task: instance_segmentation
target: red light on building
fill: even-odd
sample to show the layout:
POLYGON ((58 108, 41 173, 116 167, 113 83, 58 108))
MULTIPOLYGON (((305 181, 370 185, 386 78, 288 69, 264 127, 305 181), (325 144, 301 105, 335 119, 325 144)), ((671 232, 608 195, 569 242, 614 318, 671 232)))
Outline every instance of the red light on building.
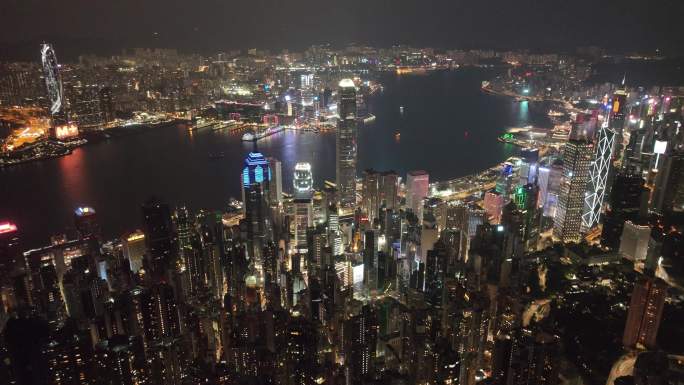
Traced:
POLYGON ((272 126, 276 126, 279 124, 279 120, 277 115, 273 114, 267 114, 262 117, 262 123, 268 125, 272 126))
POLYGON ((14 224, 10 222, 0 222, 0 234, 3 234, 17 231, 17 226, 14 224))
POLYGON ((77 137, 79 133, 78 128, 74 123, 68 123, 70 124, 59 125, 54 127, 54 137, 59 140, 77 137))

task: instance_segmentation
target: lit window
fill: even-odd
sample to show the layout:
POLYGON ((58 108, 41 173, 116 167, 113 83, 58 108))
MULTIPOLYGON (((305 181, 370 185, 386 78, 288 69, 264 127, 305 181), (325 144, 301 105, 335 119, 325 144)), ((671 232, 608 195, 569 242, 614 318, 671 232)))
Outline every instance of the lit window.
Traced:
POLYGON ((249 171, 249 170, 246 166, 243 170, 243 186, 247 186, 250 184, 249 171))
POLYGON ((255 171, 255 181, 256 183, 260 183, 264 181, 263 168, 260 166, 256 166, 255 171))

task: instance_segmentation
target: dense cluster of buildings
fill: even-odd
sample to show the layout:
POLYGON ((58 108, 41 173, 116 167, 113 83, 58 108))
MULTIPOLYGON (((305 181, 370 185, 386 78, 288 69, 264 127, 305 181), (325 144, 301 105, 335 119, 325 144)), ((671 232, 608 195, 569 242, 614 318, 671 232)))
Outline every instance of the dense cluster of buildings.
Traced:
MULTIPOLYGON (((449 200, 431 196, 429 173, 416 170, 402 176, 391 170, 358 170, 358 118, 363 108, 358 93, 369 84, 347 73, 391 64, 384 59, 391 56, 407 69, 447 65, 457 57, 407 49, 383 52, 359 46, 341 52, 315 46, 302 55, 220 54, 216 61, 182 58, 173 51, 136 51, 129 66, 113 65, 112 59, 82 57, 78 82, 63 81, 84 99, 71 101, 80 127, 98 127, 115 111, 147 109, 179 114, 231 95, 223 107, 258 101, 293 119, 320 119, 323 109, 336 110, 336 180, 317 187, 310 163, 297 163, 291 171, 256 147, 245 158, 240 178, 242 202, 225 212, 191 211, 153 198, 140 207, 142 228, 110 241, 101 233, 96 208, 80 207, 74 211, 75 236, 54 236, 46 247, 28 250, 21 246, 21 229, 9 221, 0 222, 0 375, 7 384, 343 384, 546 385, 566 383, 681 384, 684 371, 679 344, 684 336, 662 321, 665 308, 682 319, 684 307, 677 293, 684 271, 682 230, 684 209, 684 134, 681 130, 683 98, 675 93, 647 94, 618 88, 576 118, 562 152, 541 155, 538 149, 523 149, 518 161, 504 164, 492 190, 482 191, 481 199, 449 200), (310 64, 298 71, 278 71, 281 65, 301 60, 310 64), (675 347, 658 335, 664 329, 674 334, 675 347), (283 186, 283 173, 293 173, 293 186, 283 186), (619 337, 605 340, 595 330, 607 324, 606 335, 619 337), (112 84, 107 89, 82 84, 112 84)), ((61 86, 48 83, 52 122, 65 118, 61 86)), ((559 60, 556 55, 507 54, 506 60, 536 64, 559 60)), ((0 98, 32 99, 30 95, 1 88, 0 98)), ((17 66, 9 84, 27 80, 17 66)), ((249 111, 226 111, 252 120, 249 111)), ((64 79, 69 69, 54 67, 64 79)))
MULTIPOLYGON (((533 92, 545 89, 549 80, 559 84, 564 78, 571 82, 560 88, 578 90, 590 69, 590 61, 570 55, 539 54, 526 51, 456 50, 443 51, 405 46, 386 48, 352 46, 336 49, 326 45, 313 46, 303 52, 273 52, 256 50, 222 52, 212 56, 182 54, 172 49, 133 49, 108 57, 81 55, 76 62, 60 63, 52 46, 45 43, 41 48, 39 62, 0 63, 0 111, 10 108, 41 108, 45 110, 44 117, 53 120, 49 130, 0 114, 0 140, 15 139, 27 128, 37 129, 45 138, 62 139, 75 137, 81 132, 98 131, 136 122, 149 122, 156 118, 173 118, 190 119, 201 116, 228 120, 236 113, 246 120, 254 122, 271 122, 271 115, 279 115, 283 123, 290 123, 290 118, 302 121, 320 120, 337 111, 326 111, 332 100, 332 93, 339 78, 357 76, 364 80, 356 83, 364 93, 376 90, 372 74, 379 71, 422 72, 438 69, 451 69, 466 65, 511 64, 515 66, 508 75, 524 75, 522 68, 535 68, 535 79, 542 79, 542 73, 554 79, 532 83, 533 92), (270 108, 265 111, 254 111, 247 107, 252 103, 270 108), (222 104, 225 99, 239 103, 235 105, 222 104)), ((365 104, 359 99, 358 117, 366 117, 365 104)), ((518 88, 528 87, 527 83, 517 81, 518 88)))

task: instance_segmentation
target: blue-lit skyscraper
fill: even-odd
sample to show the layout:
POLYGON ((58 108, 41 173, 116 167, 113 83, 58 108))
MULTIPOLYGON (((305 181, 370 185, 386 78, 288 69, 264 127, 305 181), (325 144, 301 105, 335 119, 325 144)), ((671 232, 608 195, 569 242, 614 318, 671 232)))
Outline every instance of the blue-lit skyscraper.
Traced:
POLYGON ((261 269, 261 254, 263 247, 271 237, 271 223, 269 213, 269 183, 271 179, 271 171, 268 160, 259 152, 254 151, 249 153, 245 160, 241 177, 242 181, 242 186, 246 232, 248 244, 248 253, 258 271, 261 269))
POLYGON ((242 175, 242 183, 243 189, 255 183, 262 184, 271 180, 271 172, 268 160, 259 152, 250 152, 245 160, 242 175))

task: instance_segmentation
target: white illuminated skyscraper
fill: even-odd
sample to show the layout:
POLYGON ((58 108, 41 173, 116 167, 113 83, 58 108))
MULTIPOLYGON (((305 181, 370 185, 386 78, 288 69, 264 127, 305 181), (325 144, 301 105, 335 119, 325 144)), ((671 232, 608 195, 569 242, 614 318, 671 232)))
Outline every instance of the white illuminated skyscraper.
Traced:
POLYGON ((296 194, 297 193, 305 193, 313 191, 313 184, 312 167, 310 163, 296 163, 294 171, 294 177, 293 181, 296 194))
POLYGON ((607 116, 598 131, 594 156, 590 172, 590 184, 588 193, 585 197, 585 209, 582 218, 582 227, 583 231, 587 231, 599 223, 601 213, 607 185, 608 176, 611 166, 613 150, 616 134, 609 126, 609 121, 607 116))

